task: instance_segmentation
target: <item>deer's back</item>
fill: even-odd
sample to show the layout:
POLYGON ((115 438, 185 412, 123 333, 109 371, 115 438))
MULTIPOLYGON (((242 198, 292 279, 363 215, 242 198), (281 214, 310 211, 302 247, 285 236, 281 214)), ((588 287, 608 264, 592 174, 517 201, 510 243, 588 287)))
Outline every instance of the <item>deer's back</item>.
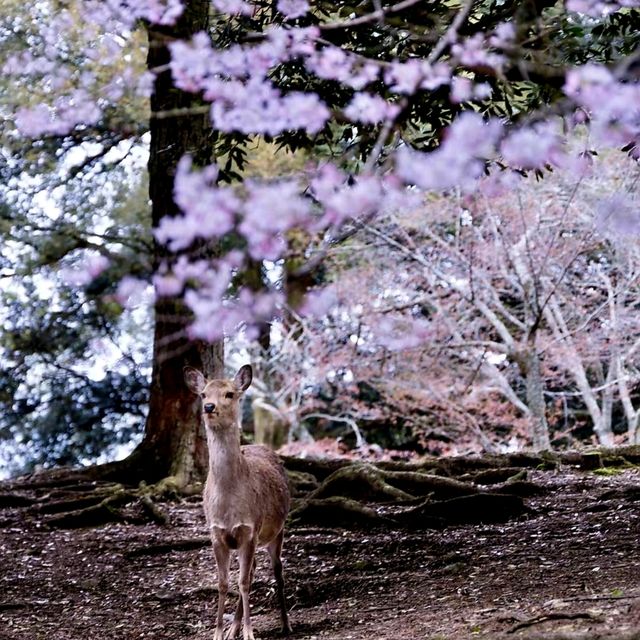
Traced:
POLYGON ((284 521, 288 512, 290 500, 287 476, 281 461, 274 451, 263 445, 244 445, 242 449, 242 453, 247 463, 251 484, 256 492, 263 500, 268 512, 266 516, 284 521))
POLYGON ((289 510, 290 498, 287 476, 279 457, 270 449, 262 445, 244 445, 242 449, 242 453, 247 463, 250 483, 254 495, 259 502, 262 518, 259 540, 259 544, 266 544, 275 538, 283 527, 289 510))

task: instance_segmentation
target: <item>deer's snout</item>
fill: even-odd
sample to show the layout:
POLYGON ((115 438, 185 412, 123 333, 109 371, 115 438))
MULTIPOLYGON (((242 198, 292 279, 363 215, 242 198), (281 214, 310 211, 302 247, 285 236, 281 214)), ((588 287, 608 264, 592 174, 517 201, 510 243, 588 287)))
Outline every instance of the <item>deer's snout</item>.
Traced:
POLYGON ((216 407, 215 404, 211 403, 205 403, 203 407, 205 413, 210 414, 214 412, 216 407))

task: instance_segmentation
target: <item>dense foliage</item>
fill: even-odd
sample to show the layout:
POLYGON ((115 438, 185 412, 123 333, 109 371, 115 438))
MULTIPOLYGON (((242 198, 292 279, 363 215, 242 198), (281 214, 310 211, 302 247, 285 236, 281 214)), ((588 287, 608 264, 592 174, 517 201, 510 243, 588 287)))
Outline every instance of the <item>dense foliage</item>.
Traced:
MULTIPOLYGON (((174 211, 153 230, 156 240, 177 254, 158 263, 158 246, 152 240, 142 167, 149 117, 146 99, 166 69, 144 69, 145 30, 159 34, 182 28, 192 3, 133 0, 54 2, 5 3, 0 31, 5 60, 2 99, 2 226, 5 317, 1 432, 3 438, 56 444, 28 447, 30 459, 45 463, 76 462, 95 455, 107 440, 124 441, 141 426, 150 343, 145 327, 150 320, 140 306, 147 296, 182 297, 194 319, 188 336, 213 341, 244 327, 247 336, 264 339, 265 324, 280 317, 291 327, 290 313, 323 317, 333 297, 308 290, 326 279, 322 263, 335 248, 384 213, 415 209, 425 194, 475 190, 481 178, 498 193, 523 172, 562 169, 579 177, 589 170, 588 152, 594 144, 625 147, 635 153, 640 97, 635 65, 640 19, 635 3, 470 1, 341 4, 285 0, 277 3, 213 0, 208 30, 186 41, 172 40, 170 69, 176 88, 201 96, 200 110, 213 124, 209 153, 217 162, 202 169, 187 155, 175 168, 174 211), (287 177, 244 180, 258 138, 312 159, 305 169, 287 177), (593 137, 578 150, 566 146, 564 134, 588 119, 593 137), (101 378, 86 372, 106 359, 111 372, 101 378), (216 260, 203 259, 202 242, 216 244, 216 260), (116 351, 100 352, 106 339, 117 345, 116 351)), ((154 113, 154 118, 173 118, 178 128, 186 113, 154 113)), ((404 330, 427 341, 413 321, 404 330)))

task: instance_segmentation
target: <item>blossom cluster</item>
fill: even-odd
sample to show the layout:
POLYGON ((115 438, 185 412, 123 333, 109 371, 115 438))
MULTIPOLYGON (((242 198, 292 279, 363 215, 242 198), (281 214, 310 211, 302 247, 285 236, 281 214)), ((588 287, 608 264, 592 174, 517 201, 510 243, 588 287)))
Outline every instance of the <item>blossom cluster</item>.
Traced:
MULTIPOLYGON (((190 262, 184 255, 156 274, 153 283, 158 296, 182 295, 194 314, 193 337, 216 339, 237 325, 269 319, 283 303, 282 293, 240 289, 233 300, 226 295, 247 259, 276 262, 286 256, 288 235, 293 229, 304 228, 311 236, 329 242, 343 225, 362 225, 388 209, 414 207, 424 192, 474 188, 490 164, 498 161, 509 168, 503 172, 494 171, 484 183, 485 193, 506 188, 516 180, 516 171, 540 169, 548 165, 580 167, 580 159, 569 155, 558 128, 547 121, 510 129, 499 119, 484 117, 464 103, 483 100, 491 95, 491 85, 475 80, 478 73, 501 78, 517 34, 512 23, 502 23, 489 34, 479 33, 466 37, 447 32, 442 56, 386 60, 365 57, 326 41, 319 27, 297 27, 294 21, 310 12, 308 0, 277 0, 276 9, 284 24, 270 27, 247 43, 215 48, 208 33, 197 33, 189 40, 170 43, 170 67, 175 87, 201 95, 210 104, 209 115, 215 130, 273 137, 285 132, 302 131, 314 137, 333 120, 380 128, 381 134, 391 131, 416 92, 447 91, 454 111, 462 111, 442 133, 440 145, 431 152, 414 148, 409 141, 396 137, 383 168, 375 170, 377 156, 354 176, 336 164, 324 162, 295 178, 245 182, 241 188, 219 184, 216 165, 195 169, 187 156, 177 164, 173 197, 180 214, 164 218, 154 232, 156 240, 176 252, 186 251, 195 241, 217 239, 234 232, 240 239, 245 252, 234 251, 211 262, 190 262), (315 91, 283 91, 272 78, 278 66, 294 61, 314 77, 307 87, 333 82, 341 87, 345 100, 331 109, 315 91)), ((102 71, 122 59, 123 39, 112 35, 129 33, 137 19, 166 26, 179 18, 183 9, 181 0, 85 0, 80 13, 88 18, 80 29, 87 44, 82 53, 87 63, 75 66, 59 35, 72 27, 72 14, 64 9, 52 21, 41 21, 39 52, 11 55, 1 68, 6 74, 45 79, 47 100, 15 110, 15 127, 25 137, 67 134, 76 128, 99 124, 111 101, 119 100, 129 91, 149 91, 151 76, 137 77, 129 70, 111 75, 102 71)), ((587 65, 568 72, 564 93, 573 102, 601 140, 618 145, 637 142, 640 136, 640 84, 620 81, 612 71, 597 65, 587 65)), ((566 0, 569 10, 600 16, 612 10, 637 5, 636 0, 566 0)), ((233 15, 254 16, 255 4, 246 0, 211 0, 216 10, 233 15)), ((125 301, 138 285, 131 279, 123 281, 119 295, 125 301)), ((381 137, 377 149, 391 138, 381 137)))
POLYGON ((630 8, 639 6, 638 0, 566 0, 566 6, 568 10, 587 15, 594 18, 598 18, 609 15, 625 7, 630 8))
POLYGON ((601 65, 589 64, 572 70, 567 74, 564 92, 582 109, 591 123, 591 129, 600 142, 611 146, 634 144, 640 143, 640 85, 636 82, 620 82, 610 70, 601 65))

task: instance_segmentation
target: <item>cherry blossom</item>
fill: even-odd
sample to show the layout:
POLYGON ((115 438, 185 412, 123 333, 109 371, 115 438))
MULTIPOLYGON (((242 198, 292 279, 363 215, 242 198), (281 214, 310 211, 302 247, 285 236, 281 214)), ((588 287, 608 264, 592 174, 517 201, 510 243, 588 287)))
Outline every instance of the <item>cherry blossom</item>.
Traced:
POLYGON ((392 119, 399 113, 400 109, 399 105, 390 103, 380 96, 364 93, 357 93, 344 110, 344 115, 353 122, 360 122, 366 124, 375 124, 388 119, 392 119))
POLYGON ((487 67, 498 70, 502 70, 505 60, 504 56, 488 51, 483 34, 479 33, 452 46, 452 54, 462 65, 470 68, 487 67))
MULTIPOLYGON (((177 166, 174 185, 175 211, 154 229, 155 239, 174 252, 183 252, 199 240, 217 239, 233 233, 241 248, 213 261, 191 260, 184 254, 166 261, 153 276, 152 283, 157 297, 183 295, 196 320, 190 330, 192 337, 213 340, 240 326, 248 327, 281 313, 285 302, 281 293, 241 288, 231 297, 228 292, 238 284, 234 279, 249 259, 276 261, 286 256, 289 232, 297 228, 332 239, 343 225, 361 226, 385 211, 415 206, 427 192, 478 188, 489 197, 509 189, 521 179, 515 170, 541 169, 550 163, 581 174, 588 170, 588 156, 569 153, 558 129, 547 122, 508 130, 504 123, 472 111, 474 100, 482 101, 491 95, 491 86, 475 79, 484 72, 500 77, 519 33, 511 22, 500 23, 491 33, 478 33, 469 37, 447 32, 445 49, 427 58, 363 57, 324 38, 320 27, 295 27, 296 21, 310 12, 309 0, 278 0, 276 19, 285 23, 271 26, 242 42, 218 48, 206 32, 195 34, 190 40, 170 42, 170 69, 177 88, 200 95, 207 102, 211 123, 218 132, 273 137, 298 130, 312 137, 348 122, 357 142, 372 133, 372 159, 319 163, 294 179, 254 181, 232 186, 218 184, 219 172, 215 165, 195 169, 187 156, 177 166), (393 130, 412 94, 448 90, 451 112, 461 111, 441 133, 440 144, 430 151, 420 147, 422 138, 393 130), (303 90, 288 91, 277 84, 282 63, 293 63, 313 76, 303 90), (314 82, 339 87, 343 98, 333 112, 313 89, 314 82), (492 164, 498 161, 509 168, 499 171, 492 164)), ((43 99, 15 110, 15 128, 23 137, 62 136, 81 128, 101 125, 112 103, 126 99, 129 91, 147 96, 153 89, 154 74, 108 73, 123 57, 123 43, 138 19, 163 26, 176 21, 184 8, 179 0, 85 0, 79 10, 85 23, 77 28, 72 12, 64 9, 37 28, 38 53, 12 53, 2 66, 4 73, 44 83, 43 99), (73 29, 87 41, 75 60, 59 35, 73 29)), ((616 71, 592 63, 568 72, 563 92, 576 108, 575 121, 588 120, 595 137, 606 144, 623 145, 640 141, 640 84, 619 79, 616 71)), ((382 328, 390 349, 416 345, 428 335, 429 324, 402 318, 382 328)), ((597 223, 621 231, 637 230, 634 203, 602 202, 597 223)), ((567 0, 567 9, 598 18, 624 7, 638 6, 637 0, 567 0)), ((211 0, 215 10, 228 15, 253 16, 258 6, 247 0, 211 0)), ((149 286, 131 276, 121 281, 115 297, 124 305, 138 298, 149 286)), ((332 304, 334 293, 317 289, 302 307, 304 314, 319 315, 332 304)), ((79 285, 87 284, 109 265, 102 257, 93 257, 81 273, 66 274, 79 285)))
POLYGON ((237 230, 247 239, 249 252, 254 259, 278 260, 286 246, 282 234, 295 226, 304 226, 311 213, 310 200, 301 196, 299 184, 295 181, 281 181, 271 184, 247 183, 248 198, 245 202, 243 219, 237 230))
POLYGON ((387 84, 392 91, 403 94, 412 94, 419 88, 429 90, 434 90, 449 83, 451 79, 451 67, 444 63, 431 64, 425 60, 411 59, 406 61, 393 61, 385 71, 384 77, 387 84))
POLYGON ((570 71, 567 75, 564 92, 584 109, 591 120, 591 128, 599 142, 610 145, 623 145, 637 141, 640 136, 640 83, 619 82, 609 70, 602 66, 590 64, 570 71))
POLYGON ((505 161, 514 168, 535 169, 541 168, 550 163, 557 164, 561 156, 561 142, 559 136, 549 125, 519 129, 509 134, 503 141, 500 148, 505 161))
POLYGON ((227 233, 233 228, 234 218, 240 207, 240 202, 230 187, 215 187, 218 171, 214 164, 199 170, 191 171, 191 159, 185 156, 178 164, 174 185, 174 199, 185 215, 164 218, 155 232, 156 239, 162 243, 167 243, 173 251, 186 248, 197 238, 206 238, 219 237, 227 233))
POLYGON ((396 173, 406 182, 427 190, 446 190, 458 186, 470 184, 484 172, 484 160, 489 159, 495 155, 495 146, 502 131, 502 125, 496 120, 485 121, 480 115, 472 112, 465 112, 458 117, 449 128, 443 142, 438 149, 430 153, 415 151, 406 146, 400 148, 396 155, 396 173))
POLYGON ((290 20, 304 16, 309 10, 309 3, 305 0, 278 0, 277 5, 277 10, 290 20))
POLYGON ((118 284, 115 296, 115 299, 125 308, 132 308, 140 305, 143 299, 149 295, 149 284, 144 280, 127 275, 123 277, 118 284))
POLYGON ((89 284, 109 267, 110 261, 107 257, 100 254, 88 254, 83 257, 83 259, 77 266, 61 269, 60 274, 64 282, 71 286, 83 287, 89 284))
POLYGON ((568 10, 584 14, 596 18, 608 15, 617 11, 623 7, 638 7, 640 4, 635 0, 623 0, 619 1, 611 0, 567 0, 566 5, 568 10))

